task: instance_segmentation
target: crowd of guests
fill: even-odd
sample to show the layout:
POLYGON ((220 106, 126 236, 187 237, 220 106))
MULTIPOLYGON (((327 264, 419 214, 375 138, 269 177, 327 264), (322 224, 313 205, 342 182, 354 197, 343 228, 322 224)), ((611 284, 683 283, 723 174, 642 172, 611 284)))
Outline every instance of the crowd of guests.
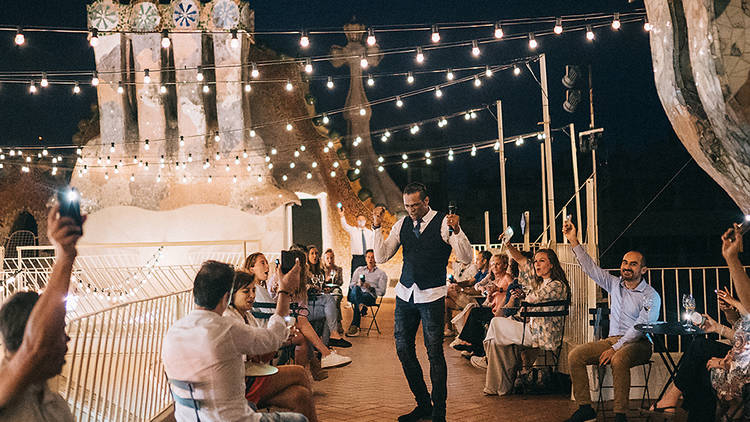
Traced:
MULTIPOLYGON (((342 320, 343 276, 332 249, 321 254, 316 246, 293 245, 294 266, 286 272, 259 252, 249 255, 240 269, 217 261, 205 261, 195 277, 193 287, 195 309, 170 327, 163 341, 162 359, 175 401, 176 420, 245 420, 266 422, 287 421, 318 421, 311 382, 327 378, 327 371, 353 362, 335 349, 352 346, 345 338, 358 336, 362 317, 386 292, 389 277, 377 267, 375 253, 368 246, 379 248, 381 256, 395 253, 395 244, 409 240, 366 236, 364 225, 350 227, 352 239, 361 241, 362 261, 354 253, 352 261, 364 263, 353 270, 346 297, 353 316, 345 331, 342 320), (258 407, 288 409, 284 412, 257 412, 258 407)), ((449 345, 460 352, 470 364, 485 371, 484 394, 509 395, 542 355, 561 350, 565 308, 570 304, 571 286, 554 250, 541 248, 532 255, 505 243, 503 253, 478 252, 470 263, 459 239, 445 225, 444 243, 454 242, 460 256, 450 266, 445 301, 438 302, 447 324, 428 328, 456 338, 449 345)), ((60 216, 55 206, 48 215, 48 236, 55 248, 56 260, 43 295, 32 292, 16 293, 0 307, 0 327, 5 355, 0 367, 0 420, 73 420, 66 401, 47 387, 47 381, 61 372, 69 338, 65 333, 65 302, 82 227, 71 218, 60 216)), ((579 243, 577 230, 569 220, 562 229, 582 270, 610 296, 610 336, 572 348, 568 354, 569 370, 577 409, 567 422, 589 421, 598 417, 592 406, 587 365, 610 365, 613 373, 615 421, 625 421, 630 387, 630 368, 650 361, 654 345, 634 326, 658 320, 661 302, 659 295, 646 281, 646 257, 636 250, 624 254, 618 277, 600 268, 579 243)), ((730 326, 724 326, 705 314, 699 327, 731 341, 727 343, 699 337, 688 346, 673 383, 660 400, 652 405, 649 412, 672 415, 681 401, 690 421, 713 420, 718 406, 736 406, 747 394, 743 388, 750 378, 750 281, 738 257, 743 240, 738 225, 722 235, 722 253, 730 269, 738 299, 724 289, 715 293, 730 326)), ((418 236, 414 227, 415 238, 431 236, 426 229, 418 236)), ((401 229, 402 237, 413 230, 401 229)))

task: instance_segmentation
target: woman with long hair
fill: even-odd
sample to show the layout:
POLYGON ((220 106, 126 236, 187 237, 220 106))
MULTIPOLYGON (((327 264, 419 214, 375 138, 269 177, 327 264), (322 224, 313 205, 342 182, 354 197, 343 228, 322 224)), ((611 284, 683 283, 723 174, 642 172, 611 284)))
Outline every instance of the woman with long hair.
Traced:
MULTIPOLYGON (((311 421, 317 421, 317 417, 311 387, 303 367, 296 365, 282 365, 277 367, 278 372, 268 376, 246 376, 246 399, 260 407, 267 407, 272 406, 279 407, 303 414, 311 421)), ((244 271, 236 271, 234 277, 229 304, 223 315, 251 326, 260 327, 251 311, 255 300, 256 282, 254 275, 244 271)), ((273 354, 263 356, 246 356, 246 362, 267 363, 273 358, 273 354)))
MULTIPOLYGON (((485 357, 472 357, 471 361, 474 366, 487 369, 484 391, 487 395, 504 395, 510 393, 514 384, 517 370, 521 362, 520 350, 517 346, 546 350, 555 350, 561 342, 564 317, 530 317, 526 323, 514 317, 495 316, 491 321, 484 341, 485 357)), ((508 252, 518 264, 520 288, 513 289, 511 297, 531 303, 538 303, 570 299, 570 290, 566 275, 555 252, 550 249, 540 249, 534 255, 533 261, 524 256, 518 249, 507 243, 508 252)), ((534 309, 543 312, 561 310, 560 306, 549 306, 534 309)))
POLYGON ((339 304, 341 300, 341 292, 337 294, 326 289, 325 285, 326 275, 322 265, 318 248, 314 245, 309 245, 306 249, 308 269, 307 274, 308 287, 307 285, 309 312, 308 319, 312 321, 325 319, 325 327, 318 334, 328 346, 344 348, 352 347, 351 343, 344 339, 338 329, 339 325, 339 304))

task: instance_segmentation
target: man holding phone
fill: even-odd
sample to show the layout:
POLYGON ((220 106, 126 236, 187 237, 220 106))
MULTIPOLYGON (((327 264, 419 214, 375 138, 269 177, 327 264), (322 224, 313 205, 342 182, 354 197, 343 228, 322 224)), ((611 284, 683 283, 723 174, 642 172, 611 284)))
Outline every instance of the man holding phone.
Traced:
POLYGON ((380 229, 384 212, 383 207, 376 207, 373 216, 374 242, 374 257, 378 263, 384 263, 395 255, 399 247, 403 247, 403 266, 400 280, 396 287, 395 327, 394 331, 397 353, 410 388, 417 402, 417 407, 411 412, 398 418, 400 422, 417 421, 431 416, 433 422, 445 421, 447 390, 447 369, 443 351, 443 329, 445 316, 446 268, 452 250, 458 262, 470 263, 473 257, 473 251, 467 237, 460 227, 458 216, 432 210, 429 205, 429 197, 425 186, 420 183, 410 183, 403 190, 404 205, 408 214, 394 224, 386 240, 380 229), (428 393, 421 367, 416 355, 415 337, 421 320, 430 366, 432 394, 428 393))
POLYGON ((357 216, 357 227, 351 226, 347 223, 342 205, 338 202, 337 207, 341 220, 341 224, 344 229, 350 236, 350 245, 352 257, 350 275, 351 276, 357 268, 367 265, 365 258, 365 254, 368 249, 372 249, 374 244, 373 238, 374 234, 373 230, 367 228, 367 220, 365 216, 361 214, 357 216))
POLYGON ((376 302, 376 297, 384 295, 386 291, 388 282, 388 278, 385 272, 377 267, 374 255, 374 251, 371 249, 366 251, 365 258, 368 265, 357 268, 354 272, 350 286, 348 296, 348 301, 352 304, 353 312, 353 318, 347 333, 346 337, 354 337, 359 335, 362 312, 364 306, 373 306, 376 302))

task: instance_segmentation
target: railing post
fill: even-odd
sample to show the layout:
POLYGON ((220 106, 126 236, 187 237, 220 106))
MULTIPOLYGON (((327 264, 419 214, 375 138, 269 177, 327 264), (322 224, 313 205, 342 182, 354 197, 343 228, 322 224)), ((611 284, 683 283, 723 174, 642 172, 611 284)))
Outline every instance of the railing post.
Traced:
POLYGON ((524 244, 523 249, 528 252, 530 249, 530 212, 526 210, 523 214, 524 222, 525 220, 524 240, 524 244))
POLYGON ((490 250, 490 237, 489 216, 489 211, 485 211, 484 215, 485 233, 485 244, 486 250, 490 250))

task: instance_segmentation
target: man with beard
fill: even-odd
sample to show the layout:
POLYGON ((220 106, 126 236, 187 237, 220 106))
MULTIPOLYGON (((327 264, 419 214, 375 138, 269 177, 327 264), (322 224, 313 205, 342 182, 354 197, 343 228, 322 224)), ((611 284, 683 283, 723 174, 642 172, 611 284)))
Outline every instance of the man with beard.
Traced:
POLYGON ((580 408, 565 422, 582 422, 596 419, 596 413, 592 407, 586 365, 611 365, 614 388, 614 409, 616 422, 626 421, 626 413, 628 405, 630 385, 630 368, 648 362, 652 353, 652 345, 642 334, 633 327, 637 324, 648 323, 658 319, 661 302, 659 295, 643 278, 647 270, 643 254, 637 251, 626 252, 622 260, 620 270, 621 276, 617 277, 600 268, 584 250, 578 241, 576 227, 569 221, 565 221, 563 228, 564 234, 569 241, 577 260, 584 272, 609 294, 611 304, 609 338, 580 345, 569 351, 568 359, 575 400, 580 408), (650 308, 644 307, 644 303, 651 303, 650 308))

